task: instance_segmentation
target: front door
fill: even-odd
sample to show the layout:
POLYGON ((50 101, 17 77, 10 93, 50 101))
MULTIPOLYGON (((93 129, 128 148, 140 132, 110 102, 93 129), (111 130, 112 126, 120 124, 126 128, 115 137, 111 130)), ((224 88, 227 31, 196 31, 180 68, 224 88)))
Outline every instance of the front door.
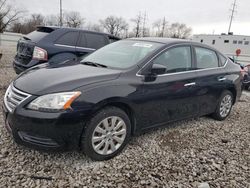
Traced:
POLYGON ((166 50, 153 60, 149 66, 156 64, 164 65, 166 69, 165 73, 160 75, 155 76, 155 79, 145 79, 144 86, 144 97, 145 101, 143 105, 143 114, 146 115, 142 117, 143 127, 141 128, 147 128, 159 125, 168 122, 183 119, 190 117, 196 116, 198 113, 198 109, 197 94, 198 89, 196 85, 196 80, 197 74, 193 71, 192 51, 190 46, 177 46, 166 50))

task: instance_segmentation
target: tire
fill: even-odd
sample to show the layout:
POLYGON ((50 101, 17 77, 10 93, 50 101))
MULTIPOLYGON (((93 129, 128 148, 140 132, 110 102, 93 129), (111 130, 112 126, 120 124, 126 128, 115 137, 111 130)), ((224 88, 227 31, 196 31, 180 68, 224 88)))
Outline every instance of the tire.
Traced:
POLYGON ((232 92, 231 92, 227 90, 223 92, 220 98, 215 111, 212 115, 213 118, 220 121, 225 120, 230 114, 233 104, 233 96, 232 92), (224 109, 222 106, 224 103, 224 109))
POLYGON ((247 85, 246 88, 247 91, 250 91, 250 85, 247 85))
POLYGON ((131 132, 131 125, 130 120, 128 116, 124 111, 119 108, 113 107, 105 107, 105 108, 97 112, 90 120, 86 125, 85 129, 82 135, 81 142, 81 148, 85 154, 90 158, 97 161, 107 160, 113 158, 121 152, 128 142, 130 138, 131 132))

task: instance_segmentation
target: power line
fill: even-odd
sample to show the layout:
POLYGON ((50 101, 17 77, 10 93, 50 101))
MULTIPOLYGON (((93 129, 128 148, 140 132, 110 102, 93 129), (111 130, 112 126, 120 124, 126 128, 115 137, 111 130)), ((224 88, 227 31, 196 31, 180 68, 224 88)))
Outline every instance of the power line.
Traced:
POLYGON ((231 29, 232 23, 233 20, 236 7, 236 0, 234 0, 233 7, 231 10, 232 12, 230 18, 230 22, 228 32, 229 35, 231 29))

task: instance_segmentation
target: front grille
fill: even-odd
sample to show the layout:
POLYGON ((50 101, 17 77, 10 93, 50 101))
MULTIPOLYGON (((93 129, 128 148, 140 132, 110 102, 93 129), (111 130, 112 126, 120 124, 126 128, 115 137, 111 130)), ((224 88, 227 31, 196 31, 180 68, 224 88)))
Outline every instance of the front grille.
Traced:
POLYGON ((10 112, 13 112, 17 106, 21 104, 24 101, 32 95, 30 95, 21 91, 17 89, 11 84, 7 90, 5 94, 4 101, 5 105, 10 112))

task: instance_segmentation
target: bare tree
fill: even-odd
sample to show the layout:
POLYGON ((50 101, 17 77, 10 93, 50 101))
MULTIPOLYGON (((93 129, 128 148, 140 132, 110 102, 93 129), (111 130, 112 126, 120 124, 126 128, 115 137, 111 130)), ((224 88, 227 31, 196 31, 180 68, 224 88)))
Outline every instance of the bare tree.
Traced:
POLYGON ((103 32, 103 28, 102 25, 94 23, 88 23, 86 27, 86 29, 93 31, 102 32, 103 32))
POLYGON ((142 18, 140 11, 139 13, 136 17, 136 18, 130 20, 135 23, 135 26, 133 30, 134 30, 134 33, 135 37, 140 37, 141 36, 141 32, 142 28, 140 27, 142 27, 143 17, 142 18))
POLYGON ((52 26, 60 26, 60 17, 61 16, 52 14, 45 17, 45 25, 52 26))
POLYGON ((160 37, 164 37, 166 28, 167 28, 167 23, 165 17, 164 17, 162 21, 161 30, 160 37))
POLYGON ((84 19, 79 12, 75 11, 70 11, 72 12, 66 12, 64 16, 65 20, 66 26, 76 28, 80 28, 84 23, 84 19))
POLYGON ((1 33, 11 24, 19 19, 20 17, 24 12, 25 11, 16 10, 9 4, 7 4, 7 1, 9 0, 0 0, 0 31, 1 33))
POLYGON ((142 37, 146 37, 150 35, 150 30, 147 26, 147 22, 148 18, 147 13, 145 10, 143 17, 142 21, 143 19, 142 26, 142 37))
POLYGON ((169 36, 172 38, 179 38, 184 39, 190 37, 190 36, 192 32, 192 28, 188 27, 184 24, 178 23, 173 23, 169 29, 169 36))
POLYGON ((44 16, 40 14, 32 14, 30 18, 26 19, 23 23, 18 21, 14 22, 10 28, 10 31, 15 32, 26 34, 31 32, 35 30, 37 26, 45 25, 44 24, 44 16))
POLYGON ((123 31, 124 32, 127 31, 128 27, 128 23, 121 17, 110 16, 103 20, 100 20, 100 24, 105 28, 107 32, 113 35, 117 36, 121 36, 123 31))
POLYGON ((156 36, 159 37, 163 37, 167 36, 167 32, 166 34, 168 27, 167 29, 168 23, 165 18, 165 17, 162 19, 160 19, 153 23, 153 27, 156 28, 157 32, 156 30, 156 36))
POLYGON ((157 30, 155 32, 155 36, 159 37, 161 32, 161 19, 159 19, 152 24, 154 25, 152 25, 154 30, 157 30))

